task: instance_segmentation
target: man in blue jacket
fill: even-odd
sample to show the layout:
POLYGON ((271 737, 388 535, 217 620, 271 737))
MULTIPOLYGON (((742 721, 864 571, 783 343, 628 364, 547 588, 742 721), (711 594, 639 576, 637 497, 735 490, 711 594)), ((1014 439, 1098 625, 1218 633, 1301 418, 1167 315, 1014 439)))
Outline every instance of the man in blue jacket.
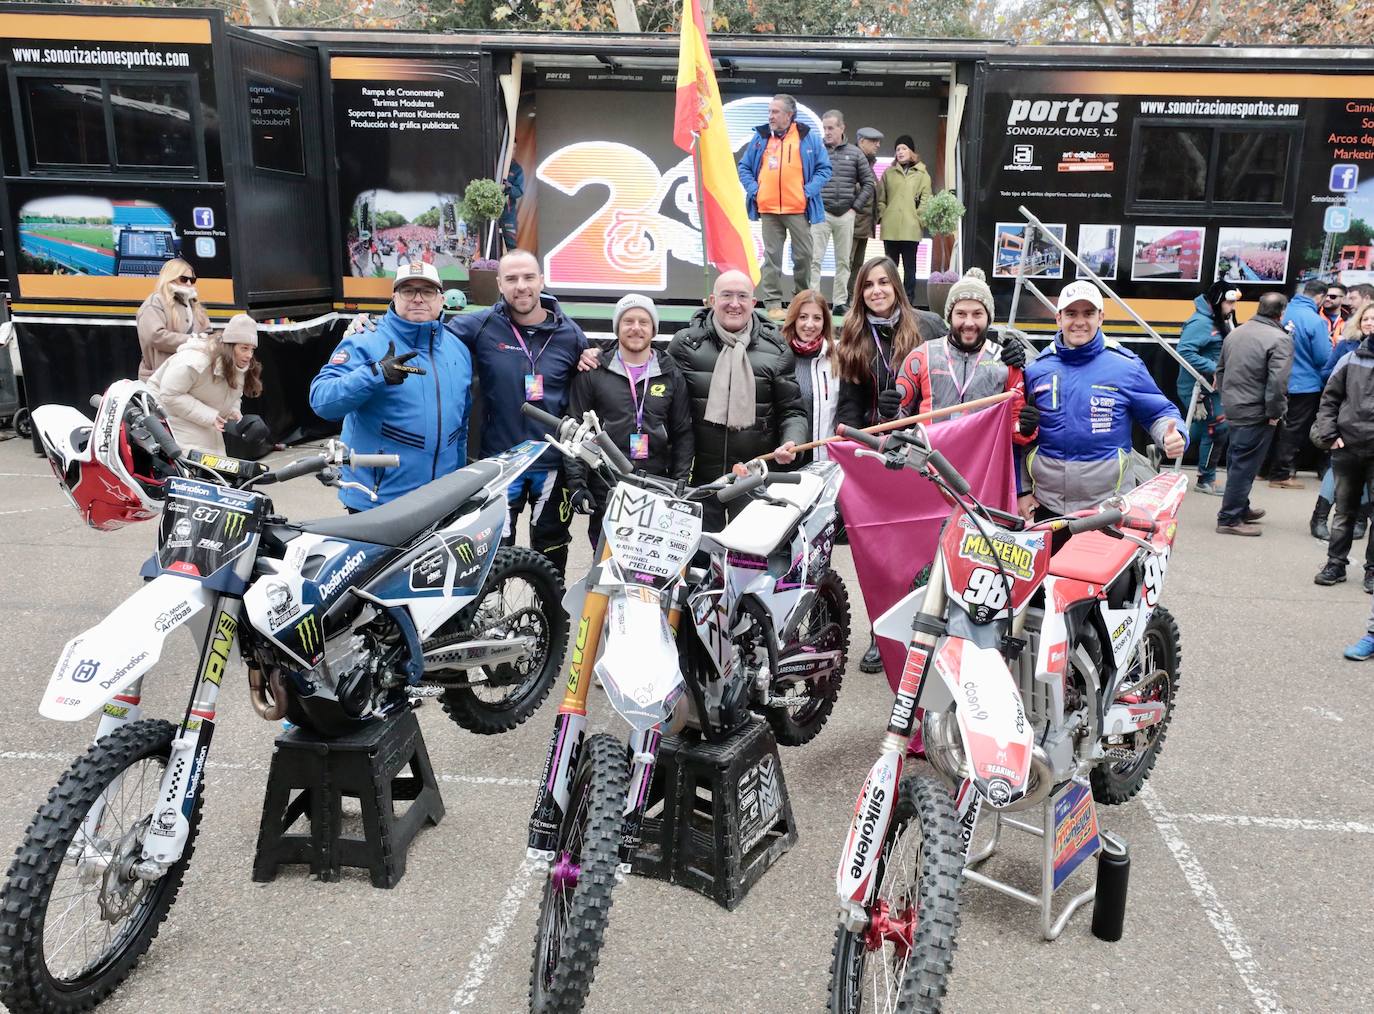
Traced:
POLYGON ((439 320, 444 305, 439 275, 432 264, 414 261, 399 268, 394 283, 392 304, 374 329, 347 334, 310 386, 310 407, 323 419, 343 421, 342 441, 357 452, 399 454, 401 466, 391 469, 343 468, 342 480, 359 484, 376 495, 376 501, 360 490, 343 487, 338 497, 351 513, 390 501, 465 465, 472 370, 470 351, 444 330, 439 320))
MULTIPOLYGON (((1308 434, 1317 412, 1323 387, 1322 370, 1332 350, 1331 332, 1327 322, 1318 311, 1316 299, 1325 296, 1327 285, 1314 277, 1304 284, 1302 293, 1292 299, 1283 319, 1285 325, 1292 325, 1294 351, 1288 391, 1288 409, 1268 484, 1273 488, 1302 489, 1305 484, 1295 476, 1297 456, 1309 442, 1308 434)), ((1325 471, 1323 462, 1317 475, 1325 471)))
POLYGON ((796 101, 791 95, 778 94, 770 102, 768 123, 757 127, 738 164, 737 171, 745 191, 749 219, 761 221, 765 258, 762 268, 762 294, 769 318, 781 321, 785 317, 781 277, 784 241, 790 236, 793 265, 794 294, 810 286, 812 251, 811 225, 826 221, 821 193, 833 170, 820 134, 796 120, 796 101))
POLYGON ((1051 345, 1025 369, 1026 396, 1039 411, 1039 428, 1034 449, 1026 456, 1032 488, 1019 498, 1022 516, 1046 518, 1082 510, 1132 486, 1132 425, 1142 425, 1169 458, 1180 458, 1187 446, 1180 413, 1153 381, 1144 363, 1135 354, 1108 342, 1100 329, 1104 319, 1102 297, 1096 286, 1084 280, 1068 284, 1060 294, 1056 319, 1060 329, 1051 345))
MULTIPOLYGON (((562 416, 568 404, 572 379, 585 352, 589 361, 585 369, 600 364, 580 327, 563 313, 556 299, 543 293, 543 276, 536 256, 518 248, 503 255, 498 267, 498 283, 502 298, 486 312, 454 316, 445 327, 467 347, 475 361, 481 390, 480 445, 483 457, 500 453, 525 440, 542 440, 547 429, 523 414, 520 407, 528 400, 552 415, 562 416)), ((572 514, 560 454, 551 448, 508 489, 510 512, 504 537, 507 545, 514 541, 516 523, 527 505, 531 510, 531 546, 549 557, 561 573, 566 565, 572 514)))
MULTIPOLYGON (((1235 326, 1235 306, 1242 294, 1228 282, 1219 281, 1194 299, 1195 311, 1181 329, 1178 350, 1180 356, 1209 382, 1213 383, 1224 339, 1235 326)), ((1226 440, 1227 426, 1219 397, 1214 393, 1200 393, 1188 435, 1190 444, 1199 441, 1197 491, 1216 496, 1223 496, 1224 490, 1216 485, 1216 459, 1226 440)), ((1180 370, 1177 383, 1179 399, 1186 412, 1196 386, 1193 375, 1185 370, 1180 370)))

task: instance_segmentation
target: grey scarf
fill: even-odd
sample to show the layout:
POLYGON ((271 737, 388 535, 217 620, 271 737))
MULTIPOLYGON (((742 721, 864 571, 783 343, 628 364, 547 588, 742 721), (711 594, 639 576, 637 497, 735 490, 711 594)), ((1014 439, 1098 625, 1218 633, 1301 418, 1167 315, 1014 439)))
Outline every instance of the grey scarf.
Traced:
POLYGON ((748 322, 744 331, 738 334, 726 331, 712 312, 710 317, 714 331, 724 346, 714 366, 704 417, 706 421, 739 430, 752 426, 756 420, 755 384, 753 370, 747 354, 752 337, 752 320, 748 322))

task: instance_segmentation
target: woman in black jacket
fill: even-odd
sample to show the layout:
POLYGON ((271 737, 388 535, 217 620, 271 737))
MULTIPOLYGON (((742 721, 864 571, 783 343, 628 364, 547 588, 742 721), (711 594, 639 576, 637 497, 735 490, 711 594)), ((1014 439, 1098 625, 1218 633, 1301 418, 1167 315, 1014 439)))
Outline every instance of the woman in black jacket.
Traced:
MULTIPOLYGON (((618 344, 601 352, 598 367, 575 375, 570 393, 569 414, 578 419, 589 409, 595 411, 603 427, 638 472, 682 480, 690 478, 694 452, 690 396, 685 378, 671 358, 651 348, 659 324, 656 306, 648 297, 631 293, 620 300, 612 318, 618 344)), ((565 466, 572 510, 590 515, 588 535, 594 548, 597 544, 609 489, 599 475, 591 475, 583 462, 568 458, 565 466)))

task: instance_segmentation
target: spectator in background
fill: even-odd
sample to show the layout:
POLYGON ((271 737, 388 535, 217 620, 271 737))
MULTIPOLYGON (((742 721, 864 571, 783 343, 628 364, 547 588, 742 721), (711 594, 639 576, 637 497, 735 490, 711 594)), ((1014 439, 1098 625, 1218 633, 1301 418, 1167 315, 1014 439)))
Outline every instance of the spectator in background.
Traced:
MULTIPOLYGON (((1342 306, 1346 320, 1340 340, 1336 342, 1322 370, 1322 381, 1324 386, 1339 360, 1359 345, 1365 333, 1362 321, 1364 309, 1374 303, 1374 285, 1360 283, 1349 288, 1342 306)), ((1324 542, 1330 540, 1329 517, 1335 496, 1334 472, 1329 464, 1325 470, 1309 527, 1313 537, 1324 542)), ((1370 520, 1370 502, 1367 490, 1355 524, 1354 541, 1363 538, 1370 520)))
MULTIPOLYGON (((857 146, 864 155, 874 176, 875 184, 873 193, 856 208, 853 246, 850 261, 851 268, 868 260, 867 253, 869 241, 876 236, 876 204, 877 176, 875 168, 880 145, 884 135, 874 127, 862 127, 856 132, 857 146)), ((844 295, 847 300, 852 295, 847 291, 844 295)))
MULTIPOLYGON (((1316 419, 1312 427, 1312 440, 1319 448, 1331 451, 1331 462, 1335 475, 1335 503, 1326 563, 1314 579, 1315 584, 1327 586, 1345 581, 1353 537, 1354 523, 1364 492, 1374 480, 1374 333, 1370 333, 1358 347, 1339 361, 1322 393, 1316 419)), ((1374 537, 1366 545, 1363 586, 1366 593, 1374 593, 1374 537)))
MULTIPOLYGON (((612 318, 617 345, 600 351, 598 368, 575 375, 567 414, 580 420, 587 410, 594 410, 603 426, 636 471, 683 481, 690 479, 694 454, 693 420, 687 382, 670 356, 651 347, 659 326, 658 310, 652 300, 640 294, 627 294, 617 304, 612 318)), ((569 459, 565 467, 572 510, 590 516, 588 534, 594 549, 597 545, 609 490, 598 473, 589 473, 582 461, 569 459)))
MULTIPOLYGON (((1210 383, 1215 384, 1215 374, 1224 339, 1236 327, 1235 306, 1242 294, 1227 281, 1219 281, 1194 299, 1195 311, 1182 327, 1178 348, 1179 355, 1210 383)), ((1215 392, 1198 394, 1198 402, 1189 431, 1189 442, 1198 445, 1198 475, 1196 491, 1220 497, 1225 490, 1216 485, 1216 460, 1223 449, 1226 433, 1226 420, 1215 392)), ((1196 387, 1193 374, 1180 369, 1177 382, 1177 392, 1186 417, 1196 387)))
POLYGON ((901 263, 904 289, 908 303, 915 303, 916 263, 917 249, 922 238, 921 209, 931 194, 931 178, 915 147, 911 135, 903 134, 895 140, 894 161, 885 171, 877 186, 877 213, 885 254, 891 261, 901 263))
POLYGON ((1347 288, 1342 284, 1335 281, 1326 285, 1323 295, 1323 300, 1318 312, 1328 329, 1329 335, 1333 343, 1341 338, 1348 318, 1343 305, 1347 294, 1347 288))
MULTIPOLYGON (((678 331, 666 351, 686 377, 694 423, 694 482, 706 483, 729 471, 733 465, 773 452, 779 465, 791 464, 795 458, 794 446, 807 438, 807 418, 796 381, 794 356, 780 332, 766 316, 756 312, 751 278, 739 270, 726 270, 716 279, 708 306, 697 312, 688 326, 678 331)), ((725 509, 714 498, 703 503, 706 531, 719 531, 725 521, 725 509)), ((745 500, 732 504, 732 511, 743 508, 745 500)))
POLYGON ((1225 337, 1216 371, 1216 386, 1229 429, 1227 480, 1217 520, 1217 533, 1255 537, 1263 534, 1257 523, 1266 511, 1250 507, 1249 494, 1279 423, 1287 411, 1289 374, 1292 366, 1293 338, 1281 322, 1288 301, 1281 293, 1263 293, 1255 316, 1225 337))
MULTIPOLYGON (((790 305, 782 332, 796 359, 796 378, 809 423, 809 442, 822 440, 834 434, 834 416, 839 386, 832 370, 833 313, 819 291, 808 289, 798 293, 790 305)), ((826 448, 822 446, 812 452, 816 460, 827 460, 826 448)))
POLYGON ((820 136, 796 120, 796 100, 788 94, 778 94, 770 102, 768 123, 757 126, 738 164, 738 174, 746 194, 748 218, 761 221, 765 255, 762 271, 762 292, 768 317, 779 322, 784 319, 782 277, 784 241, 790 236, 793 265, 794 293, 809 287, 812 258, 811 226, 826 220, 820 193, 831 176, 831 165, 820 136))
POLYGON ((167 359, 147 381, 149 388, 167 413, 173 434, 179 445, 225 455, 224 431, 226 426, 242 418, 241 401, 244 396, 257 397, 261 392, 261 364, 254 359, 258 340, 256 323, 247 314, 236 314, 218 335, 191 339, 167 359))
POLYGON ((395 249, 397 264, 398 273, 408 260, 409 249, 409 245, 403 235, 398 234, 395 243, 395 249))
POLYGON ((831 176, 822 189, 823 221, 811 225, 812 251, 810 290, 821 292, 821 266, 827 246, 833 241, 835 265, 832 290, 835 314, 844 314, 847 308, 853 238, 857 209, 871 202, 876 189, 876 182, 869 162, 860 149, 846 141, 843 114, 838 110, 830 110, 822 116, 824 141, 831 168, 831 176))
POLYGON ((440 320, 444 300, 435 266, 417 261, 401 267, 393 284, 393 303, 377 324, 354 325, 310 385, 310 405, 320 418, 343 421, 342 441, 359 453, 399 454, 400 467, 388 469, 343 467, 342 478, 375 492, 377 501, 357 489, 340 488, 339 499, 351 513, 386 503, 465 465, 473 363, 468 350, 445 330, 440 320))
POLYGON ((196 288, 197 276, 189 263, 177 257, 165 262, 159 273, 155 289, 141 304, 136 314, 137 333, 141 351, 138 379, 145 381, 169 358, 191 338, 209 338, 210 321, 199 300, 196 288))
POLYGON ((524 174, 522 166, 513 159, 502 187, 506 197, 506 205, 499 222, 499 227, 504 250, 509 251, 516 249, 517 243, 518 213, 518 204, 524 193, 524 174))
MULTIPOLYGON (((1288 408, 1269 482, 1270 487, 1282 489, 1303 489, 1305 484, 1295 476, 1297 458, 1309 441, 1308 434, 1317 411, 1322 389, 1321 369, 1331 353, 1332 343, 1328 322, 1318 311, 1316 300, 1324 297, 1329 287, 1318 279, 1311 279, 1304 285, 1302 293, 1294 297, 1288 305, 1283 324, 1292 325, 1293 357, 1288 389, 1288 408)), ((1318 470, 1319 476, 1324 470, 1324 462, 1318 470)))

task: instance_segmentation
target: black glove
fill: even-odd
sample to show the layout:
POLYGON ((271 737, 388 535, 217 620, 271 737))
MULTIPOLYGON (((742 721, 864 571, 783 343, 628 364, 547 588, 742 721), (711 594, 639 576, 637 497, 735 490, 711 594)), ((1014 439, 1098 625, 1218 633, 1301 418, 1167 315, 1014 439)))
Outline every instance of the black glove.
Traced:
POLYGON ((1027 359, 1027 353, 1024 345, 1019 339, 1012 335, 1008 335, 1002 343, 1000 357, 1003 364, 1009 367, 1019 369, 1025 366, 1027 359))
POLYGON ((408 375, 426 375, 426 369, 405 365, 419 353, 413 350, 399 356, 395 355, 395 344, 393 340, 389 343, 386 356, 379 362, 372 365, 374 374, 380 372, 388 385, 400 385, 408 375))
POLYGON ((1041 414, 1039 409, 1031 403, 1025 403, 1019 411, 1018 420, 1018 432, 1023 436, 1028 436, 1035 432, 1039 425, 1041 414))
POLYGON ((901 391, 895 388, 890 388, 880 392, 877 399, 879 418, 886 420, 896 419, 900 411, 901 399, 901 391))
POLYGON ((577 514, 589 516, 593 514, 595 509, 595 502, 587 487, 575 487, 570 490, 569 499, 569 505, 572 511, 577 514))

